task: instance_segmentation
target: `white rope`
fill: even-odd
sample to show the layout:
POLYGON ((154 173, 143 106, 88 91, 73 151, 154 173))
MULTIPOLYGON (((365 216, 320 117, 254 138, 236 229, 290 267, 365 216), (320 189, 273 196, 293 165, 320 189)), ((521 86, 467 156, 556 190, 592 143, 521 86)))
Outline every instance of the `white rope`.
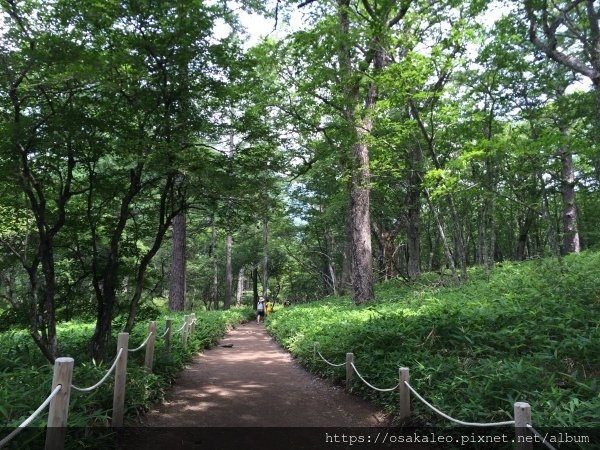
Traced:
POLYGON ((324 362, 333 367, 338 367, 343 366, 346 364, 344 363, 336 364, 332 363, 325 359, 321 353, 315 348, 316 353, 321 357, 321 358, 324 362))
POLYGON ((98 387, 106 381, 106 380, 113 371, 114 370, 119 359, 120 358, 124 348, 120 348, 118 353, 112 365, 101 380, 92 386, 87 388, 80 388, 74 385, 71 385, 71 389, 72 388, 77 391, 84 392, 88 392, 92 391, 98 387))
POLYGON ((177 330, 175 331, 176 333, 182 331, 186 325, 186 322, 184 322, 182 326, 177 330))
POLYGON ((164 338, 166 336, 170 329, 170 327, 168 327, 165 331, 160 337, 160 338, 164 338))
POLYGON ((515 424, 515 420, 509 421, 489 423, 480 423, 466 422, 455 419, 449 416, 433 406, 428 402, 413 389, 407 381, 404 381, 404 383, 417 398, 427 406, 439 415, 449 420, 464 426, 483 427, 502 426, 515 424))
POLYGON ((372 385, 365 380, 358 371, 355 366, 351 361, 351 365, 355 372, 358 376, 366 385, 375 390, 381 392, 389 392, 395 390, 399 387, 399 384, 391 388, 384 389, 378 388, 372 385))
POLYGON ((541 442, 546 445, 549 449, 553 450, 557 450, 556 448, 546 441, 546 439, 536 430, 535 430, 531 424, 526 424, 526 427, 534 434, 541 439, 541 442))
POLYGON ((134 349, 128 349, 128 352, 132 352, 132 353, 140 350, 146 345, 150 337, 153 333, 154 332, 149 332, 149 334, 144 342, 138 347, 134 349))
POLYGON ((9 442, 16 436, 36 418, 48 405, 53 398, 59 393, 63 385, 57 385, 54 389, 42 404, 25 420, 14 430, 10 434, 0 441, 0 448, 7 444, 9 442))

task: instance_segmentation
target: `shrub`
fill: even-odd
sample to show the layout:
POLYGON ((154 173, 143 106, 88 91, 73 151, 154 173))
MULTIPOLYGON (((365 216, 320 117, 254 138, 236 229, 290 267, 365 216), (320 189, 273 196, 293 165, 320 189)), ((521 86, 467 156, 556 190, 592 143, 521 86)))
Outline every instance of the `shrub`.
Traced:
MULTIPOLYGON (((600 397, 598 387, 600 375, 600 278, 596 275, 600 262, 600 252, 568 256, 559 262, 555 259, 505 264, 493 272, 488 282, 481 270, 473 270, 468 284, 458 287, 445 287, 436 276, 427 275, 426 280, 413 286, 392 282, 377 286, 375 302, 361 306, 354 306, 347 297, 331 298, 282 310, 270 318, 267 325, 271 334, 311 371, 341 383, 345 377, 344 367, 333 368, 313 356, 313 342, 319 341, 321 353, 332 362, 342 363, 346 352, 354 352, 356 367, 371 384, 385 389, 397 383, 398 367, 405 366, 411 368, 411 385, 432 403, 452 416, 463 420, 484 422, 511 420, 514 401, 527 401, 532 405, 533 423, 549 426, 600 427, 600 397)), ((397 394, 374 392, 355 377, 353 390, 385 406, 392 414, 396 412, 397 394)), ((448 425, 447 421, 435 415, 418 401, 413 401, 415 415, 422 424, 448 425)))

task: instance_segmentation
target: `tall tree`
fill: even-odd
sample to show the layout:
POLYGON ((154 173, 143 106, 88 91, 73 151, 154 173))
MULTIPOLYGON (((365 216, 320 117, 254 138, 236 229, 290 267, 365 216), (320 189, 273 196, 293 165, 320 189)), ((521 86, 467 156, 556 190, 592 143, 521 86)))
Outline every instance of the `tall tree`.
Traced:
MULTIPOLYGON (((600 143, 600 9, 597 0, 567 0, 555 2, 524 0, 525 16, 529 26, 529 38, 535 47, 557 63, 590 80, 594 88, 596 107, 596 141, 600 143)), ((594 161, 597 176, 600 177, 600 156, 595 156, 594 161)))
POLYGON ((174 218, 172 226, 172 261, 170 274, 169 295, 168 301, 170 311, 184 311, 186 294, 186 214, 182 211, 174 218))

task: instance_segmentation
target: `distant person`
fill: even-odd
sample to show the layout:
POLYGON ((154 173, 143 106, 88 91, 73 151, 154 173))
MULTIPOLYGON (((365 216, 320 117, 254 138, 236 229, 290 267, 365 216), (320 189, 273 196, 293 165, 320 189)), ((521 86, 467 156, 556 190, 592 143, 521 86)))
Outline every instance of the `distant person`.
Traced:
POLYGON ((260 324, 260 319, 265 317, 265 301, 263 297, 260 297, 257 306, 257 324, 260 324))
POLYGON ((274 303, 269 300, 268 300, 265 305, 266 309, 266 314, 267 318, 270 314, 272 314, 274 310, 274 303))

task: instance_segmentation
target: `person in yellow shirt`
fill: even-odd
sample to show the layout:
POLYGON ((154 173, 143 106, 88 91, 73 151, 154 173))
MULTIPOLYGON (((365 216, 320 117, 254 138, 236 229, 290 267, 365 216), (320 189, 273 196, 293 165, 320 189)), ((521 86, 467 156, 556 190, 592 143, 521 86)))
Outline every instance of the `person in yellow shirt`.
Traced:
POLYGON ((266 315, 269 316, 272 312, 273 314, 274 308, 274 303, 269 300, 266 303, 266 315))

